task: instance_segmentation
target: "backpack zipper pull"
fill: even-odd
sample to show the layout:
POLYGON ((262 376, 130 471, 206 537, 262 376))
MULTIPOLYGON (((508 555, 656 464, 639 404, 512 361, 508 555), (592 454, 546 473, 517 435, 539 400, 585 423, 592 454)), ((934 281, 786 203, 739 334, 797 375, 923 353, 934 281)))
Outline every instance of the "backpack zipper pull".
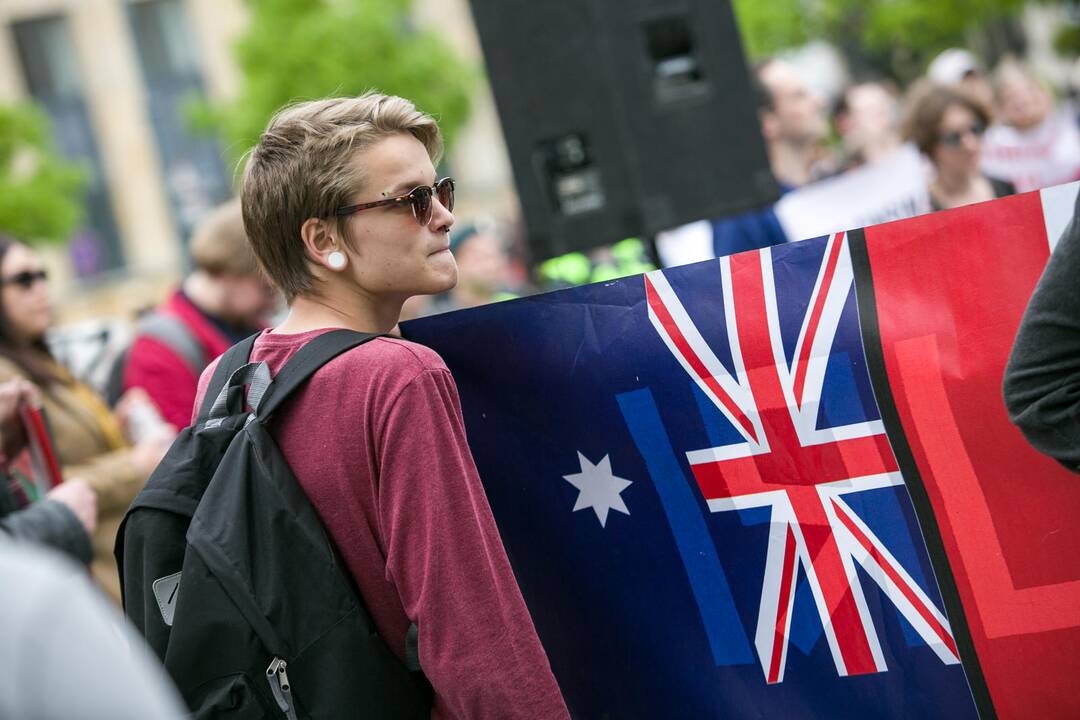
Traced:
POLYGON ((285 713, 288 720, 298 720, 292 700, 291 689, 286 670, 287 666, 286 661, 275 656, 266 671, 267 678, 272 692, 280 710, 285 713))

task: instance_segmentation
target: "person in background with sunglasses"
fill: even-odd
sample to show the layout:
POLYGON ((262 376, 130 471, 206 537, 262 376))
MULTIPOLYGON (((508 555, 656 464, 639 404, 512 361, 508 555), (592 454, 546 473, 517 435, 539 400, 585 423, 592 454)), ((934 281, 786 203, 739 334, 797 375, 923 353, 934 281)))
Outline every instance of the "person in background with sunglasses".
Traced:
POLYGON ((123 514, 171 442, 172 436, 152 436, 132 447, 125 434, 127 403, 121 403, 115 415, 93 390, 77 380, 52 357, 43 337, 55 320, 45 270, 31 248, 0 233, 0 383, 20 378, 33 383, 49 424, 54 446, 65 479, 82 478, 94 492, 97 508, 97 526, 92 535, 93 558, 91 569, 98 584, 120 603, 119 579, 113 552, 116 532, 123 514))
POLYGON ((984 175, 980 169, 982 157, 982 138, 991 120, 990 111, 960 86, 943 86, 924 83, 914 86, 909 94, 907 116, 904 123, 905 139, 913 142, 933 166, 934 174, 928 186, 932 209, 936 211, 994 199, 1016 193, 1015 187, 1009 182, 984 175))
MULTIPOLYGON (((349 350, 323 366, 271 421, 268 428, 345 562, 382 638, 399 659, 415 658, 434 691, 432 718, 506 719, 568 718, 568 712, 511 569, 467 443, 457 388, 443 360, 431 349, 386 335, 349 350)), ((407 297, 445 292, 458 281, 449 239, 454 201, 454 180, 435 175, 442 142, 436 121, 403 98, 370 93, 359 97, 327 99, 285 107, 271 121, 248 159, 241 195, 246 232, 261 266, 289 303, 288 318, 256 339, 250 360, 265 361, 275 375, 305 343, 333 328, 387 334, 394 330, 407 297)), ((198 408, 217 363, 203 373, 194 410, 198 408)), ((342 681, 362 669, 343 666, 342 681)))

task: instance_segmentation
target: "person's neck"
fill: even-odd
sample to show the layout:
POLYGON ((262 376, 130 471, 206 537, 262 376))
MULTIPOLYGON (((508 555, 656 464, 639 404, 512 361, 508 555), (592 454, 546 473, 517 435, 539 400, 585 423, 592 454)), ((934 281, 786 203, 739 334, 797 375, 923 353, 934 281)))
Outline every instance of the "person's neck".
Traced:
POLYGON ((950 197, 964 195, 970 192, 977 177, 977 174, 967 173, 943 173, 939 171, 936 177, 936 183, 938 191, 943 194, 950 197))
POLYGON ((199 310, 208 315, 216 317, 222 317, 224 304, 223 293, 218 280, 204 271, 196 270, 185 278, 181 286, 183 293, 199 310))
POLYGON ((898 137, 891 135, 884 135, 868 142, 864 145, 862 153, 864 161, 871 164, 879 161, 895 152, 901 147, 901 143, 898 137))
POLYGON ((793 187, 800 187, 811 182, 813 178, 811 171, 815 158, 816 149, 812 143, 794 143, 786 141, 778 141, 772 143, 768 146, 770 165, 775 178, 782 184, 793 187))
POLYGON ((298 296, 290 303, 290 311, 284 322, 272 331, 276 333, 293 334, 328 328, 342 328, 371 333, 388 333, 394 329, 398 321, 404 300, 390 299, 375 297, 360 289, 328 289, 320 295, 313 294, 298 296))

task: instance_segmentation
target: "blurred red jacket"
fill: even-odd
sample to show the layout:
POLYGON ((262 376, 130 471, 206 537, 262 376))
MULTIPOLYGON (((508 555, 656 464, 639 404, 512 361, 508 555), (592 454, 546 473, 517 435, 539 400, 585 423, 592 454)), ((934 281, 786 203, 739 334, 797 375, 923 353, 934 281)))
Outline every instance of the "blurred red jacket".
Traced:
POLYGON ((179 429, 189 424, 196 395, 199 376, 206 365, 227 350, 232 343, 225 333, 178 289, 154 311, 179 319, 202 348, 204 357, 201 367, 194 367, 179 351, 160 339, 146 335, 138 335, 128 351, 123 374, 123 390, 140 387, 146 391, 157 406, 164 420, 179 429))

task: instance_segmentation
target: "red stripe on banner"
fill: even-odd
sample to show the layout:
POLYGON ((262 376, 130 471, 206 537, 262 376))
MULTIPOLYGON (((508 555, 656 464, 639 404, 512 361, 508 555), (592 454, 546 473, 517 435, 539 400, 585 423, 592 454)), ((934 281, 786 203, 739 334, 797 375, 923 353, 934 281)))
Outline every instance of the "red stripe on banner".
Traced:
POLYGON ((901 576, 891 562, 886 559, 854 522, 843 508, 834 502, 833 506, 839 518, 860 545, 876 562, 930 627, 938 638, 950 651, 957 659, 959 655, 952 635, 919 598, 911 587, 901 576))
POLYGON ((752 423, 706 368, 685 337, 663 302, 648 276, 646 274, 645 281, 648 303, 679 351, 691 366, 700 379, 710 388, 722 404, 755 442, 760 442, 752 423))
POLYGON ((1040 194, 1027 194, 870 228, 865 231, 885 367, 899 419, 934 513, 986 682, 998 714, 1003 718, 1080 718, 1080 694, 1075 690, 1080 664, 1080 603, 1070 591, 1080 580, 1080 485, 1075 476, 1032 449, 1008 419, 1001 394, 1004 369, 1022 313, 1049 255, 1040 194))
POLYGON ((825 302, 834 277, 841 249, 843 248, 844 233, 838 233, 833 239, 827 264, 809 320, 806 332, 804 336, 799 358, 797 359, 794 386, 794 394, 797 405, 802 409, 803 401, 803 392, 812 345, 819 326, 825 302))
POLYGON ((789 524, 787 531, 783 561, 781 584, 778 601, 778 610, 775 628, 772 654, 767 681, 771 684, 779 682, 782 660, 786 645, 786 630, 788 614, 795 585, 796 563, 795 540, 793 532, 789 524))

